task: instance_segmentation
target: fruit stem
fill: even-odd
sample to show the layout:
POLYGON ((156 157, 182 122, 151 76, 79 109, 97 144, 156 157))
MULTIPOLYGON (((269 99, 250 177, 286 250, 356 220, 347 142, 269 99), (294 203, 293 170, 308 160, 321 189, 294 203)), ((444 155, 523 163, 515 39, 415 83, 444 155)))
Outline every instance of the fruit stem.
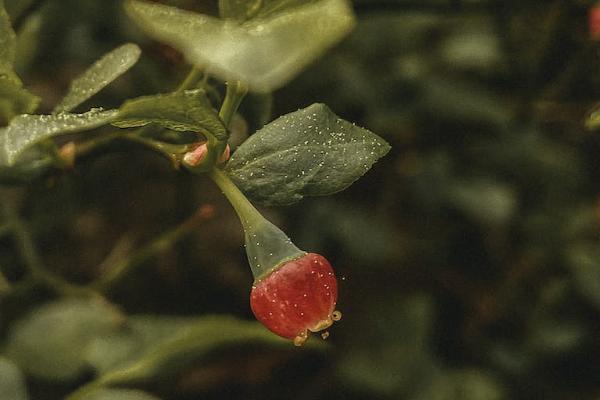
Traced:
POLYGON ((259 212, 229 178, 227 174, 218 168, 213 168, 209 175, 229 200, 237 214, 243 226, 245 237, 245 244, 248 260, 255 280, 259 280, 287 262, 307 254, 295 246, 285 233, 265 218, 259 212))

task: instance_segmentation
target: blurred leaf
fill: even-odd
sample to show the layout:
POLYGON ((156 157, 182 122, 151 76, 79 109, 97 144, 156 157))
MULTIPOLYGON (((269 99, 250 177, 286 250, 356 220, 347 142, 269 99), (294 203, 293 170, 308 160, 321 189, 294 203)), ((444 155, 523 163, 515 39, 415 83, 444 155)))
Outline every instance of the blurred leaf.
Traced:
POLYGON ((430 380, 437 367, 430 351, 429 344, 433 320, 433 305, 430 297, 417 295, 407 298, 389 294, 383 297, 363 301, 362 308, 355 313, 360 316, 351 336, 352 343, 362 343, 367 344, 348 347, 338 364, 338 375, 354 387, 376 393, 399 396, 411 392, 417 387, 430 380))
MULTIPOLYGON (((22 87, 20 80, 13 74, 12 78, 0 73, 0 126, 7 124, 16 116, 22 114, 26 114, 34 112, 39 103, 40 99, 22 87)), ((3 157, 0 156, 0 163, 3 157)))
POLYGON ((568 250, 567 257, 573 276, 575 286, 579 293, 598 309, 600 309, 600 244, 596 242, 588 242, 573 246, 568 250))
POLYGON ((53 114, 70 111, 97 93, 132 67, 140 57, 141 51, 137 45, 129 43, 117 48, 108 53, 98 60, 81 75, 72 81, 68 93, 54 109, 53 114))
POLYGON ((193 90, 148 96, 126 101, 121 108, 117 118, 113 125, 124 128, 144 126, 153 123, 158 124, 166 128, 178 131, 207 132, 221 140, 225 140, 227 136, 226 128, 206 96, 204 89, 193 90))
POLYGON ((328 243, 332 242, 339 246, 345 257, 352 260, 355 267, 368 266, 370 271, 374 271, 379 267, 384 267, 396 270, 400 269, 402 264, 398 262, 399 254, 401 254, 406 244, 399 240, 398 234, 394 229, 394 221, 388 218, 374 215, 373 210, 367 207, 349 206, 333 199, 323 199, 311 207, 307 208, 307 212, 302 215, 304 230, 299 238, 303 248, 311 248, 318 249, 323 242, 328 243), (322 221, 328 221, 324 225, 322 221))
POLYGON ((0 0, 0 76, 6 73, 6 71, 11 70, 14 61, 16 49, 16 36, 11 24, 9 16, 4 6, 4 0, 0 0))
POLYGON ((445 371, 437 375, 430 384, 427 385, 422 392, 411 398, 411 400, 497 400, 506 399, 503 388, 499 384, 493 377, 481 370, 471 369, 465 370, 451 370, 445 371))
POLYGON ((40 37, 42 28, 43 18, 40 13, 36 13, 26 19, 18 33, 17 38, 17 48, 15 60, 15 70, 20 73, 27 71, 32 65, 40 49, 40 37))
POLYGON ((217 349, 230 346, 239 346, 243 344, 260 344, 284 347, 291 346, 291 342, 280 338, 266 330, 263 326, 256 322, 248 322, 225 316, 208 316, 200 318, 169 318, 150 316, 135 316, 130 318, 121 331, 95 341, 87 353, 88 361, 103 374, 99 377, 99 381, 107 385, 147 381, 176 374, 180 370, 201 359, 217 349))
POLYGON ((66 381, 76 378, 85 368, 87 364, 84 358, 85 350, 93 338, 104 334, 113 329, 122 321, 121 316, 116 310, 105 303, 100 301, 77 299, 69 299, 43 305, 11 326, 7 339, 6 354, 26 372, 35 376, 51 380, 66 381))
POLYGON ((281 205, 294 203, 306 196, 328 195, 345 189, 370 169, 375 162, 389 151, 390 147, 382 138, 365 129, 356 126, 338 117, 324 104, 314 104, 306 108, 283 116, 268 124, 243 143, 232 156, 225 168, 238 187, 255 200, 268 204, 281 205))
POLYGON ((516 211, 517 203, 517 196, 513 188, 498 182, 490 180, 473 180, 469 181, 462 181, 456 182, 448 187, 448 200, 454 206, 476 220, 486 224, 499 225, 508 223, 516 211))
POLYGON ((455 31, 450 33, 445 39, 442 45, 440 56, 450 68, 485 73, 492 73, 496 71, 503 61, 501 49, 501 44, 499 38, 492 28, 494 24, 486 20, 485 23, 472 24, 466 23, 455 31))
POLYGON ((579 344, 585 336, 586 330, 580 323, 567 321, 565 317, 560 319, 548 317, 534 323, 533 331, 529 340, 534 349, 540 352, 548 354, 553 356, 570 351, 579 344))
POLYGON ((9 167, 4 166, 0 166, 0 183, 25 183, 33 181, 40 177, 53 168, 54 165, 51 156, 44 154, 36 148, 32 147, 24 152, 18 161, 13 165, 9 167))
POLYGON ((585 123, 586 128, 592 130, 596 129, 600 127, 600 107, 593 110, 587 119, 585 123))
POLYGON ((104 111, 100 109, 94 109, 82 114, 75 114, 63 113, 55 115, 21 115, 13 119, 7 128, 0 129, 0 166, 10 166, 15 164, 20 154, 28 147, 44 139, 59 135, 93 129, 106 124, 112 121, 119 112, 115 110, 104 111))
POLYGON ((102 388, 85 395, 81 397, 81 400, 160 400, 160 399, 143 391, 130 389, 114 389, 102 388))
POLYGON ((13 20, 21 16, 24 11, 29 7, 30 7, 35 0, 5 0, 6 8, 9 14, 13 20))
POLYGON ((25 384, 25 380, 21 372, 18 367, 8 360, 0 357, 0 399, 13 400, 28 400, 27 392, 25 384))
POLYGON ((493 127, 506 128, 511 120, 512 116, 505 104, 503 104, 495 94, 487 90, 469 83, 452 80, 442 77, 428 76, 423 83, 422 106, 433 115, 459 121, 480 122, 486 123, 493 127))
MULTIPOLYGON (((0 0, 0 125, 6 124, 15 116, 20 114, 33 112, 37 106, 39 99, 26 90, 22 88, 22 83, 13 70, 13 64, 15 59, 16 45, 16 36, 11 26, 9 17, 4 7, 4 1, 0 0)), ((0 164, 3 158, 0 155, 0 164)))
POLYGON ((208 70, 223 80, 239 80, 247 83, 252 90, 267 92, 281 87, 299 73, 302 69, 320 56, 327 49, 344 37, 354 27, 354 16, 350 5, 344 0, 322 0, 313 4, 309 4, 262 19, 241 24, 158 4, 129 0, 126 4, 127 11, 134 21, 151 36, 174 47, 182 52, 191 63, 208 70))

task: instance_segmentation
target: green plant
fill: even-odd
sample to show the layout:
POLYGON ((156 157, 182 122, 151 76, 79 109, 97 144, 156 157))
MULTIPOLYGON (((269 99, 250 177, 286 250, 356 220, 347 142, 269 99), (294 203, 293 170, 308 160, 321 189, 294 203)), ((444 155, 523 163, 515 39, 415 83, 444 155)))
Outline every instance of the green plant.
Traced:
MULTIPOLYGON (((140 59, 141 49, 130 42, 109 52, 73 81, 67 94, 48 115, 33 114, 41 100, 24 88, 14 69, 17 42, 2 0, 0 6, 0 121, 7 126, 0 128, 0 183, 26 185, 76 170, 80 159, 102 151, 118 140, 143 146, 167 158, 176 171, 208 176, 217 184, 236 210, 244 229, 246 250, 256 286, 264 300, 274 293, 292 293, 281 301, 298 301, 301 309, 282 308, 282 322, 313 313, 310 319, 300 318, 301 326, 294 322, 293 332, 274 328, 264 315, 269 312, 257 299, 252 308, 259 319, 276 333, 300 344, 306 339, 306 329, 317 331, 329 326, 339 316, 333 312, 338 291, 330 264, 321 256, 301 252, 282 231, 262 216, 246 197, 267 205, 288 205, 307 197, 333 194, 348 187, 389 151, 389 145, 376 135, 336 116, 327 106, 317 103, 267 123, 230 153, 230 136, 238 108, 248 93, 262 93, 263 97, 284 85, 348 33, 354 25, 354 14, 346 0, 286 0, 252 1, 220 0, 220 18, 144 1, 129 0, 124 3, 127 13, 149 36, 180 51, 193 69, 174 92, 128 99, 117 109, 94 108, 82 113, 72 112, 132 67, 140 59), (317 262, 322 268, 313 272, 327 279, 311 281, 301 289, 309 294, 308 300, 299 299, 292 279, 281 279, 292 274, 289 266, 305 265, 304 260, 317 262), (310 285, 327 285, 325 293, 310 285), (221 101, 222 82, 227 86, 221 101)), ((92 398, 146 398, 144 394, 108 392, 104 387, 150 380, 162 373, 161 369, 203 353, 213 346, 196 338, 211 334, 214 342, 273 341, 258 327, 224 317, 170 321, 170 335, 158 335, 164 322, 146 317, 136 320, 121 313, 103 297, 103 293, 135 266, 192 230, 212 214, 205 207, 181 225, 169 231, 123 262, 108 265, 104 273, 88 284, 75 284, 43 268, 32 237, 12 206, 4 190, 3 210, 6 232, 13 233, 29 268, 23 281, 43 285, 67 297, 32 314, 10 332, 6 354, 28 373, 47 379, 72 380, 91 364, 99 377, 72 394, 69 399, 92 398), (145 337, 144 343, 126 355, 109 351, 134 338, 145 337), (42 340, 32 332, 46 331, 47 322, 57 318, 72 321, 55 332, 49 330, 42 340)), ((0 273, 0 290, 9 297, 20 283, 8 280, 0 273)), ((9 361, 0 360, 12 371, 9 361)), ((25 398, 21 392, 14 399, 25 398)), ((295 272, 310 275, 310 271, 295 272)))

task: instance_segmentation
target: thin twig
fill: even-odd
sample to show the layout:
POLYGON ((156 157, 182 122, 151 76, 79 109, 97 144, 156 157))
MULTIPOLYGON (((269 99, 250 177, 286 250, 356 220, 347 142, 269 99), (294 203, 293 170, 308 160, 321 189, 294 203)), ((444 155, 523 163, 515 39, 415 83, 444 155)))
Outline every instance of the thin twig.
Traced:
POLYGON ((108 270, 89 286, 101 291, 106 291, 145 262, 150 259, 172 247, 176 242, 191 232, 201 223, 211 218, 214 214, 214 210, 212 206, 204 205, 197 210, 190 218, 172 229, 167 231, 128 257, 123 258, 108 270))
POLYGON ((96 294, 87 288, 71 284, 61 277, 52 273, 46 269, 38 252, 33 239, 26 224, 22 221, 6 199, 2 199, 0 208, 6 220, 10 225, 20 254, 28 270, 28 274, 35 280, 40 282, 59 293, 63 295, 85 295, 87 296, 96 294))

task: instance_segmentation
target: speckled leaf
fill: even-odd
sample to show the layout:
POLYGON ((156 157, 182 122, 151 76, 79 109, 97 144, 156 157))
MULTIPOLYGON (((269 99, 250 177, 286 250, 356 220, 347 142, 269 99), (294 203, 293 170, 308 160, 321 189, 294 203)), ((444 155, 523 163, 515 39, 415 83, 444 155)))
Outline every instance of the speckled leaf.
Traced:
POLYGON ((27 392, 23 375, 16 365, 15 365, 10 361, 4 358, 0 357, 0 399, 21 400, 28 400, 27 392))
POLYGON ((237 186, 253 199, 266 204, 281 205, 294 203, 306 196, 328 195, 343 190, 368 171, 375 162, 389 151, 390 147, 382 138, 367 130, 337 117, 328 107, 322 104, 314 104, 306 108, 286 115, 270 123, 253 135, 238 148, 227 165, 226 170, 237 186))
POLYGON ((12 119, 10 123, 6 128, 0 129, 0 166, 9 166, 15 164, 20 154, 27 148, 43 139, 58 135, 77 132, 92 129, 106 124, 113 120, 119 111, 114 110, 104 111, 100 109, 93 109, 88 112, 81 114, 75 114, 63 113, 55 115, 21 115, 12 119))
POLYGON ((11 326, 6 345, 6 355, 27 373, 45 379, 61 381, 66 381, 76 378, 83 371, 87 364, 84 358, 84 351, 93 338, 113 330, 121 321, 121 315, 113 308, 104 302, 79 299, 69 299, 43 305, 11 326))
POLYGON ((296 75, 307 65, 320 56, 323 52, 341 39, 353 28, 355 21, 353 12, 347 0, 323 0, 297 7, 289 12, 282 12, 241 24, 231 21, 186 11, 164 5, 133 0, 126 2, 126 9, 134 21, 151 36, 174 47, 182 52, 191 63, 207 69, 222 80, 238 80, 246 82, 252 90, 267 92, 281 87, 296 75))
POLYGON ((53 111, 55 113, 70 111, 97 93, 133 66, 140 57, 141 51, 137 45, 129 43, 116 48, 97 61, 80 76, 73 80, 66 95, 53 111))
POLYGON ((81 400, 160 400, 159 398, 142 391, 133 389, 122 389, 102 388, 86 394, 81 397, 81 400))
POLYGON ((187 91, 141 97, 125 102, 121 108, 117 119, 113 124, 121 128, 138 127, 154 123, 173 130, 179 131, 208 132, 223 141, 227 138, 227 131, 217 113, 212 107, 204 91, 199 89, 187 91))

